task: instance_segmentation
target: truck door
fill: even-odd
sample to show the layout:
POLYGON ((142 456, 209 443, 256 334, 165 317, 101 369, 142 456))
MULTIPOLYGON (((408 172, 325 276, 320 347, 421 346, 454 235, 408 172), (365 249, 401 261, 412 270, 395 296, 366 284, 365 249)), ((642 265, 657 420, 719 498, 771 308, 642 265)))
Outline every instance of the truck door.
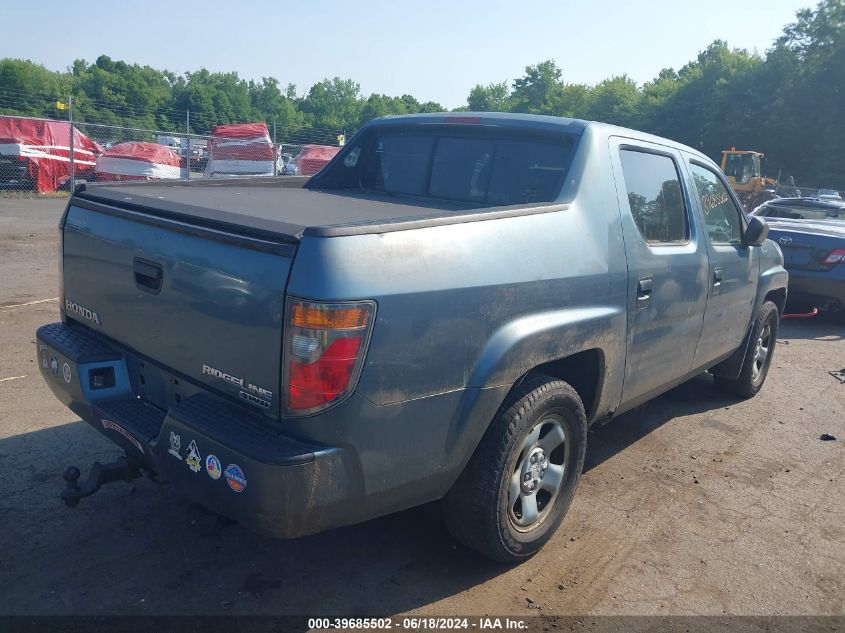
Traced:
POLYGON ((676 150, 659 145, 615 137, 610 139, 611 159, 621 213, 622 229, 628 265, 628 335, 623 394, 619 410, 628 408, 648 399, 689 374, 700 337, 707 297, 709 273, 707 251, 691 208, 689 192, 680 168, 683 159, 676 150))
POLYGON ((742 244, 742 232, 746 224, 744 215, 722 175, 705 163, 689 157, 689 169, 692 180, 694 204, 703 223, 710 261, 709 293, 701 339, 694 360, 694 367, 703 367, 732 352, 742 343, 751 320, 758 278, 759 260, 756 249, 742 244))

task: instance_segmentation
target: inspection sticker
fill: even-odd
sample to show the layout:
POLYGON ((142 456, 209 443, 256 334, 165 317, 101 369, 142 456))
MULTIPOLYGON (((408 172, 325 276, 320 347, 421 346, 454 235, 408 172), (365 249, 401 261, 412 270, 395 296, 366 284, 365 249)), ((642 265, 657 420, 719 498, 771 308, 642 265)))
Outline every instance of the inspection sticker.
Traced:
POLYGON ((240 493, 247 487, 247 481, 245 475, 239 466, 235 464, 231 464, 226 467, 225 474, 226 479, 229 486, 233 491, 240 493))
POLYGON ((206 458, 205 463, 205 467, 208 475, 214 480, 219 480, 222 473, 222 468, 221 463, 215 455, 209 454, 206 458))

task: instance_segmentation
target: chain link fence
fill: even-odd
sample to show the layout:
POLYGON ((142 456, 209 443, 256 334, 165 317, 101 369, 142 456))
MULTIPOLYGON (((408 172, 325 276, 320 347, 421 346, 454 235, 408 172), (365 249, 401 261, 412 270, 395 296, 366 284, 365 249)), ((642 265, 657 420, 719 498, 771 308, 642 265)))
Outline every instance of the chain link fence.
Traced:
POLYGON ((295 175, 314 175, 339 151, 344 139, 343 134, 329 135, 324 131, 309 133, 308 129, 297 132, 295 142, 274 141, 275 135, 264 122, 216 125, 209 135, 190 134, 84 122, 73 122, 27 117, 0 115, 0 196, 11 196, 68 193, 78 183, 151 180, 189 180, 259 176, 285 177, 295 175), (335 142, 328 145, 326 136, 333 136, 335 142))
MULTIPOLYGON (((70 121, 8 115, 0 115, 0 196, 11 196, 67 193, 76 184, 83 182, 104 182, 134 180, 189 180, 259 176, 314 175, 338 152, 345 139, 342 133, 304 128, 290 134, 293 138, 277 141, 275 125, 271 131, 264 122, 214 125, 210 135, 203 135, 76 121, 71 125, 70 121)), ((781 197, 820 197, 824 199, 845 199, 845 193, 830 189, 797 185, 788 180, 779 185, 777 195, 781 197)))

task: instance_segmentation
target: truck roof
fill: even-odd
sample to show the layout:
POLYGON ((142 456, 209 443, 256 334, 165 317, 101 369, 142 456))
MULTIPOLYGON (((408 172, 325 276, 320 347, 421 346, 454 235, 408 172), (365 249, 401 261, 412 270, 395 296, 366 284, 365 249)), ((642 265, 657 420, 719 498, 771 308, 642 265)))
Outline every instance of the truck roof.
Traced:
POLYGON ((364 127, 416 124, 426 123, 439 124, 449 123, 458 124, 467 124, 498 125, 513 128, 530 128, 537 129, 550 128, 579 135, 590 122, 583 120, 557 116, 515 113, 493 112, 454 112, 452 113, 422 113, 406 115, 392 115, 375 119, 367 123, 364 127))
POLYGON ((577 135, 581 135, 588 126, 592 131, 605 136, 622 136, 664 145, 687 152, 714 165, 711 159, 697 149, 669 139, 633 129, 597 121, 545 115, 497 112, 454 112, 452 113, 426 113, 406 115, 393 115, 372 120, 365 127, 372 125, 384 126, 389 125, 402 125, 410 123, 430 123, 434 124, 451 123, 474 123, 493 126, 498 125, 511 128, 540 129, 552 129, 577 135))

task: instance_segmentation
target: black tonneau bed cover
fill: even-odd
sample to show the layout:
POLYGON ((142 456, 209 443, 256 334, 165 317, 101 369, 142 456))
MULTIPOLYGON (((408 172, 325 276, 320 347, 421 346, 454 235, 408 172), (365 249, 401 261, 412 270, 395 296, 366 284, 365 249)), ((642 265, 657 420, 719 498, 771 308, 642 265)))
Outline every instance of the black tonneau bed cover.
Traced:
POLYGON ((477 204, 366 193, 349 190, 302 189, 307 177, 264 177, 260 178, 80 185, 75 192, 76 199, 139 212, 159 217, 272 240, 299 241, 303 235, 332 236, 377 233, 434 225, 480 220, 558 210, 564 205, 550 203, 504 207, 481 207, 477 204))

